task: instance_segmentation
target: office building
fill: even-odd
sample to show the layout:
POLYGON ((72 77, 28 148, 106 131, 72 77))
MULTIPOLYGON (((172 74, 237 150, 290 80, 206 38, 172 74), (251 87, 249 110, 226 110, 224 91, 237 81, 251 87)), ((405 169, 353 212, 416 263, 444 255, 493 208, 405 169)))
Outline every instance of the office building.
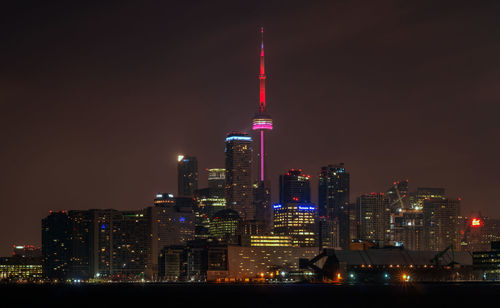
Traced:
POLYGON ((311 203, 310 175, 303 174, 302 169, 290 169, 286 174, 280 175, 279 179, 280 191, 280 204, 290 202, 311 203))
POLYGON ((225 182, 226 170, 223 168, 210 168, 212 169, 208 169, 208 186, 211 192, 211 195, 221 198, 223 198, 225 194, 225 182))
POLYGON ((198 188, 198 165, 197 158, 193 156, 178 155, 178 167, 177 165, 178 173, 178 196, 183 197, 193 197, 194 193, 198 188))
POLYGON ((211 220, 210 224, 209 231, 210 236, 216 239, 221 242, 235 244, 239 243, 239 237, 241 225, 241 221, 239 216, 237 212, 233 210, 229 209, 225 209, 215 213, 211 220))
POLYGON ((41 248, 33 245, 13 245, 13 254, 9 257, 0 257, 0 281, 9 282, 34 282, 41 281, 43 277, 42 262, 41 248))
POLYGON ((195 235, 195 214, 192 209, 193 203, 192 199, 179 197, 175 197, 171 194, 164 193, 162 194, 157 194, 154 203, 155 205, 153 210, 156 221, 158 251, 162 249, 166 246, 184 245, 189 241, 194 239, 195 235))
POLYGON ((323 242, 330 242, 335 247, 340 247, 344 249, 348 249, 350 240, 349 213, 349 193, 350 189, 349 178, 349 173, 345 171, 345 164, 341 163, 337 165, 330 165, 322 167, 319 175, 318 198, 318 217, 326 217, 328 228, 337 228, 332 232, 324 233, 325 236, 329 234, 336 236, 333 238, 320 240, 323 242))
POLYGON ((277 235, 291 236, 292 240, 292 246, 308 247, 316 246, 316 212, 317 210, 315 205, 311 203, 288 202, 283 204, 276 204, 273 206, 274 210, 274 233, 277 235))
POLYGON ((187 255, 186 246, 182 245, 174 245, 170 246, 166 246, 160 250, 158 264, 158 280, 168 282, 185 281, 187 278, 187 255))
POLYGON ((242 236, 242 240, 241 245, 243 246, 258 247, 292 247, 293 245, 292 237, 284 235, 245 235, 247 236, 242 236))
POLYGON ((485 280, 496 281, 500 280, 500 241, 490 242, 491 248, 490 250, 478 251, 472 252, 473 258, 473 263, 477 281, 478 280, 485 280))
POLYGON ((221 168, 208 169, 208 188, 199 189, 195 192, 195 196, 198 212, 197 210, 198 219, 203 227, 208 227, 209 219, 218 211, 225 209, 226 205, 225 192, 225 169, 221 168))
POLYGON ((41 247, 39 247, 32 245, 13 245, 13 251, 12 256, 18 257, 29 258, 41 258, 41 247))
POLYGON ((239 132, 232 132, 227 135, 225 144, 225 159, 226 173, 225 196, 227 208, 231 209, 237 212, 239 217, 244 221, 249 220, 254 220, 256 215, 256 210, 252 199, 252 179, 251 175, 252 157, 252 139, 248 134, 239 132))

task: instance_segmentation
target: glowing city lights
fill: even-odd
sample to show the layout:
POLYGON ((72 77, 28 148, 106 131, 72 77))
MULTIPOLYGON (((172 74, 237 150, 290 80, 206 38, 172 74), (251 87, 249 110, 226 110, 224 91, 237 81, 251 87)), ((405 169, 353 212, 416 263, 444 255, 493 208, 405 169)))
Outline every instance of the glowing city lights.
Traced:
POLYGON ((479 227, 483 225, 483 224, 482 220, 477 218, 473 218, 471 221, 471 226, 474 227, 479 227))
POLYGON ((234 141, 252 141, 252 138, 249 136, 231 136, 227 137, 225 141, 227 142, 234 141))

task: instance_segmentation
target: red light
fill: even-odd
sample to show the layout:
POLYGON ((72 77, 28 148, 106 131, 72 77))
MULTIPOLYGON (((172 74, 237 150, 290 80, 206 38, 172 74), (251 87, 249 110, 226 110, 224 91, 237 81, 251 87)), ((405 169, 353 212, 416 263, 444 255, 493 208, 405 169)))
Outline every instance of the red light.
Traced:
POLYGON ((471 221, 471 226, 474 227, 479 227, 483 225, 483 223, 481 219, 473 218, 471 221))

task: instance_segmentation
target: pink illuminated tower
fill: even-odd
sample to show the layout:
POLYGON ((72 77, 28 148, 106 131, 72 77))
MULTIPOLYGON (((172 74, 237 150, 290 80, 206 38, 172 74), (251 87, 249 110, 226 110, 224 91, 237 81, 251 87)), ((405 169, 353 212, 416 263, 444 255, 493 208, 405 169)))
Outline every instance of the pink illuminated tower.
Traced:
POLYGON ((265 132, 273 129, 273 124, 272 119, 266 112, 266 105, 265 84, 266 76, 265 71, 264 52, 263 29, 261 27, 262 42, 261 40, 260 63, 260 69, 259 80, 260 84, 259 107, 258 112, 253 119, 253 125, 252 129, 258 133, 258 144, 257 142, 259 165, 259 182, 266 182, 266 165, 265 160, 266 156, 265 147, 265 132))
POLYGON ((269 177, 266 170, 267 165, 266 160, 267 156, 265 144, 265 134, 273 129, 273 122, 271 117, 267 114, 266 109, 265 80, 266 82, 264 55, 263 28, 261 28, 261 33, 262 37, 260 55, 260 71, 259 76, 260 90, 258 110, 253 119, 253 124, 252 128, 255 134, 254 141, 254 148, 256 151, 256 157, 255 162, 258 168, 253 169, 258 169, 256 181, 253 188, 253 198, 256 209, 256 220, 259 224, 252 233, 263 234, 269 233, 272 228, 272 217, 273 213, 270 198, 270 184, 269 177))

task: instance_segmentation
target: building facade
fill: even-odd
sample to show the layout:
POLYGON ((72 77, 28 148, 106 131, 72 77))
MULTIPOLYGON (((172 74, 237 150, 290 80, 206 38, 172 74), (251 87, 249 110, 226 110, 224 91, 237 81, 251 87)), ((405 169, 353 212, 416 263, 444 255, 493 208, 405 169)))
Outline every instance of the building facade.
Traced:
POLYGON ((292 246, 309 247, 316 246, 316 213, 317 209, 315 205, 311 203, 288 202, 283 204, 276 204, 273 206, 274 210, 274 232, 276 235, 289 236, 292 238, 292 246))
POLYGON ((221 242, 234 244, 239 243, 239 238, 241 225, 241 221, 239 216, 237 212, 233 210, 229 209, 225 209, 215 213, 211 220, 209 229, 209 233, 211 237, 216 239, 221 242))
POLYGON ((318 194, 318 217, 326 217, 324 225, 331 229, 335 228, 330 232, 323 233, 324 236, 336 236, 333 238, 326 238, 321 240, 322 242, 329 243, 334 247, 340 247, 344 249, 348 249, 350 240, 349 213, 350 174, 346 170, 344 164, 342 163, 335 165, 330 165, 322 167, 319 175, 318 194))
POLYGON ((253 204, 252 183, 251 167, 252 165, 252 139, 248 134, 239 132, 233 132, 228 134, 226 138, 225 155, 226 178, 225 191, 225 196, 227 208, 231 209, 237 212, 239 216, 242 220, 254 220, 256 215, 256 210, 253 204))
POLYGON ((302 169, 290 169, 286 174, 280 175, 279 179, 280 191, 280 198, 279 203, 282 204, 289 202, 311 203, 310 175, 303 174, 302 169))
POLYGON ((381 246, 389 242, 390 228, 390 202, 388 197, 383 193, 371 193, 362 195, 357 198, 357 212, 359 212, 360 230, 360 239, 375 242, 381 246))
POLYGON ((460 240, 458 218, 460 214, 460 201, 455 199, 440 197, 425 199, 423 203, 424 236, 425 250, 441 251, 452 245, 455 250, 459 250, 460 246, 460 240))
POLYGON ((178 155, 178 167, 177 165, 178 172, 178 196, 191 197, 195 194, 194 193, 198 188, 198 165, 197 158, 193 156, 178 155))
POLYGON ((69 217, 67 211, 50 211, 50 214, 42 220, 42 261, 44 277, 48 279, 62 281, 68 277, 71 253, 71 243, 70 239, 71 233, 69 217))

